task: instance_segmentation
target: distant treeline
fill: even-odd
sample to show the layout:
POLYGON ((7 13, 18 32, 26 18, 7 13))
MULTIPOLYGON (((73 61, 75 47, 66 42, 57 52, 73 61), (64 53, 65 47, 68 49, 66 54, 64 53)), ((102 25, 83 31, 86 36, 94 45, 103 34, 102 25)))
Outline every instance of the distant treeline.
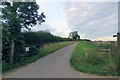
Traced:
POLYGON ((81 39, 81 41, 92 41, 89 39, 81 39))

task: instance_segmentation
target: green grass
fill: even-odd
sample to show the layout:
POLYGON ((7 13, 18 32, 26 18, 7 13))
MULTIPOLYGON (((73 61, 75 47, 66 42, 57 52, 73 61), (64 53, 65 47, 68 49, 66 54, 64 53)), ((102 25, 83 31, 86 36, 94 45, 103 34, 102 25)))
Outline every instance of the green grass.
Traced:
POLYGON ((44 56, 55 51, 68 45, 74 42, 61 42, 59 43, 51 43, 43 45, 39 50, 39 51, 41 54, 41 56, 44 56))
POLYGON ((57 50, 69 45, 75 42, 60 42, 58 43, 51 43, 43 45, 39 50, 39 53, 38 54, 26 59, 23 63, 24 64, 26 64, 34 62, 39 59, 57 50))
POLYGON ((115 58, 111 57, 113 58, 109 58, 112 56, 108 54, 103 53, 105 54, 100 54, 104 52, 101 51, 97 49, 103 47, 103 49, 105 45, 102 44, 103 46, 100 45, 99 47, 99 45, 92 42, 89 42, 81 41, 75 48, 71 57, 70 62, 71 66, 75 69, 79 71, 92 74, 107 75, 115 75, 117 74, 116 70, 115 61, 114 62, 115 58), (86 49, 89 49, 88 54, 87 61, 86 58, 86 49))
POLYGON ((31 63, 36 61, 41 58, 57 50, 69 45, 75 43, 74 41, 70 42, 71 41, 67 42, 63 42, 51 43, 43 45, 40 49, 39 47, 39 53, 30 57, 26 57, 26 58, 22 63, 18 64, 10 65, 12 64, 6 63, 3 61, 2 65, 4 69, 3 70, 3 74, 8 72, 14 69, 19 68, 31 63))

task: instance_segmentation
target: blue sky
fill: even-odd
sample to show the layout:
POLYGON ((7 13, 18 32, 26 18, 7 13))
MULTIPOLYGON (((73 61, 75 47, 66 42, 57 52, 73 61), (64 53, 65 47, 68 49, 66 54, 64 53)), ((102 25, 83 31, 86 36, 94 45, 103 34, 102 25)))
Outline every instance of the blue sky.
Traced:
POLYGON ((39 13, 44 12, 46 16, 46 22, 41 25, 37 25, 31 29, 34 31, 41 30, 47 30, 51 32, 51 33, 55 35, 64 37, 68 37, 70 32, 73 31, 77 30, 81 38, 85 38, 93 40, 116 40, 116 39, 112 37, 112 36, 118 32, 118 6, 116 1, 119 1, 117 0, 103 0, 105 1, 100 0, 98 0, 103 2, 96 2, 96 0, 90 1, 92 0, 84 0, 84 3, 83 0, 77 0, 71 1, 69 0, 69 2, 64 0, 65 1, 55 0, 50 0, 49 2, 46 0, 37 0, 38 5, 40 5, 39 13), (115 2, 110 2, 110 1, 114 1, 115 2))

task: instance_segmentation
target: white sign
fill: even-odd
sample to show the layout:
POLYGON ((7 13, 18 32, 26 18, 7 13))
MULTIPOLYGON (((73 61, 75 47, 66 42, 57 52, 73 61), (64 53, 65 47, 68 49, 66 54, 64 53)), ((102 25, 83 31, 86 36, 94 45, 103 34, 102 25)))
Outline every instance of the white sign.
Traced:
POLYGON ((26 47, 26 51, 29 51, 29 47, 26 47))

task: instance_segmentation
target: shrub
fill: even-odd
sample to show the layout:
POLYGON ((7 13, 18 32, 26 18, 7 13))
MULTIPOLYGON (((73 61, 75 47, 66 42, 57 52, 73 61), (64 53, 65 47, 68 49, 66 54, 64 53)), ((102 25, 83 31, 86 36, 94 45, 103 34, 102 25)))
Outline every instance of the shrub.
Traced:
POLYGON ((57 42, 66 41, 72 41, 72 39, 66 38, 60 38, 62 37, 52 35, 50 32, 43 31, 40 31, 36 32, 25 32, 21 34, 23 34, 26 46, 35 46, 39 48, 40 47, 44 44, 47 43, 57 42))
POLYGON ((4 61, 2 61, 2 72, 6 71, 12 68, 12 65, 4 61))
MULTIPOLYGON (((14 42, 15 42, 15 46, 13 58, 13 64, 10 65, 9 62, 9 55, 10 45, 9 40, 5 35, 5 33, 3 37, 2 36, 3 41, 2 39, 3 43, 2 41, 3 44, 2 49, 2 60, 4 61, 2 65, 4 66, 3 71, 6 71, 17 66, 24 64, 26 64, 35 60, 39 57, 39 58, 45 55, 43 53, 43 55, 39 52, 41 52, 39 49, 42 45, 50 43, 60 42, 65 41, 70 41, 72 40, 68 38, 64 38, 52 35, 50 32, 43 31, 40 31, 36 32, 21 32, 21 34, 16 38, 14 42), (26 46, 30 47, 28 52, 25 51, 25 46, 26 46), (38 54, 36 53, 40 53, 38 55, 40 56, 36 56, 38 54), (33 59, 29 60, 30 58, 35 58, 33 59), (35 57, 34 56, 35 54, 35 57)), ((49 54, 50 53, 56 50, 50 50, 49 54)), ((59 48, 57 45, 55 49, 59 49, 59 48)), ((54 45, 53 48, 55 47, 54 45)), ((46 54, 48 53, 47 51, 46 54)))
POLYGON ((28 53, 27 51, 27 56, 31 57, 32 56, 37 54, 38 53, 38 49, 34 46, 31 46, 29 49, 28 53))

